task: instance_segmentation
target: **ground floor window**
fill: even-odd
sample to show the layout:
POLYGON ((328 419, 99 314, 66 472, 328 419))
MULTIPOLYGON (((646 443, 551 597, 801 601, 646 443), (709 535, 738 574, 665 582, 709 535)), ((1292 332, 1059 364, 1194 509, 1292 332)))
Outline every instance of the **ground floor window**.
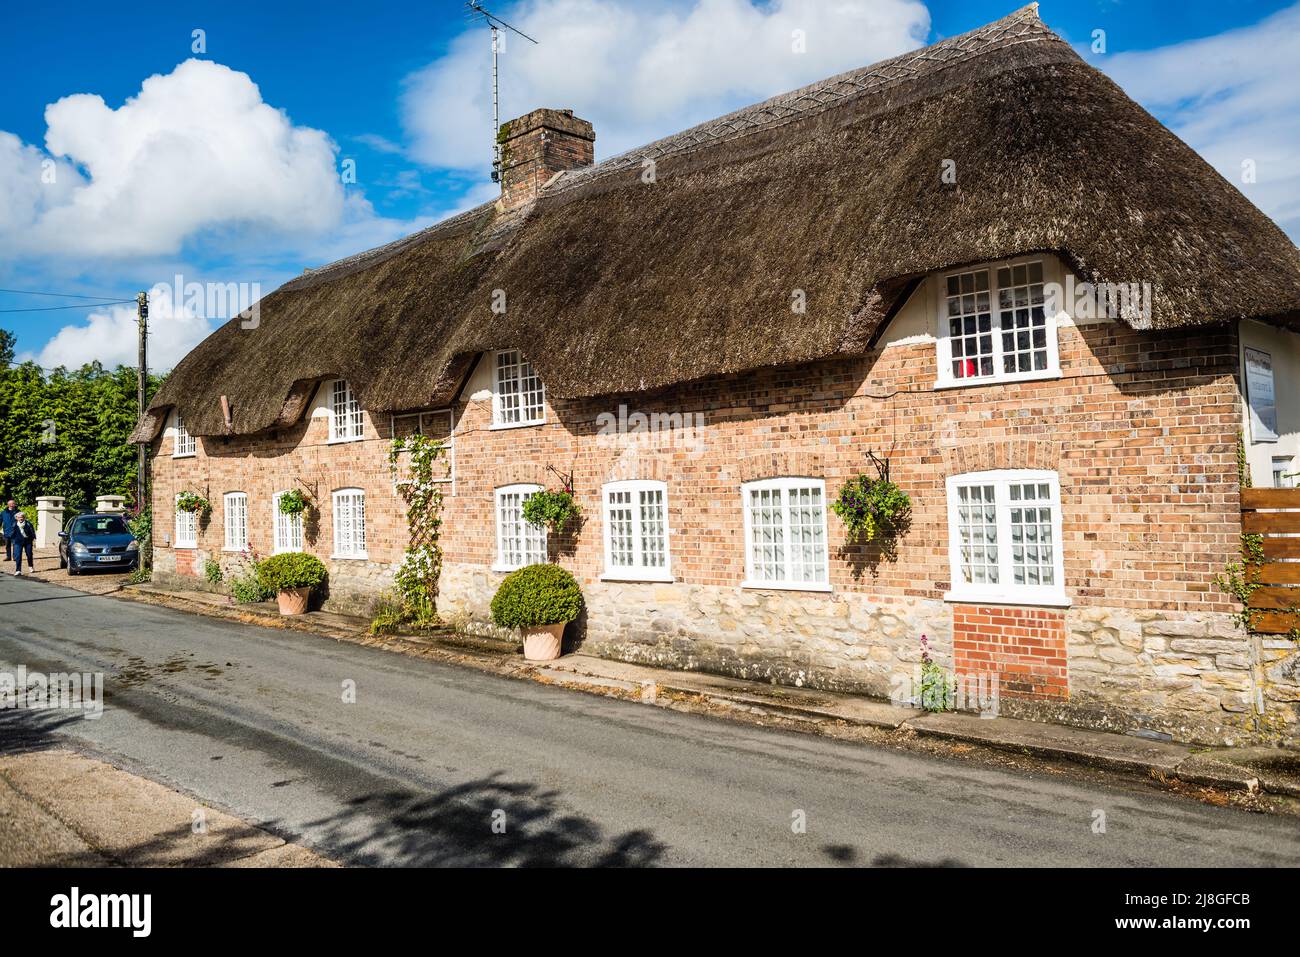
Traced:
POLYGON ((544 563, 547 559, 547 529, 531 525, 523 519, 523 503, 533 494, 541 490, 541 485, 518 484, 498 488, 495 493, 497 546, 497 559, 495 567, 499 570, 511 570, 531 564, 544 563))
POLYGON ((605 546, 605 577, 638 580, 666 580, 671 578, 668 545, 667 492, 665 483, 656 481, 627 481, 607 484, 603 489, 604 542, 605 546))
POLYGON ((303 530, 301 513, 289 515, 281 512, 280 505, 281 497, 286 493, 282 492, 276 494, 273 498, 273 548, 276 553, 298 551, 303 551, 303 530))
POLYGON ((355 488, 337 490, 332 494, 333 504, 334 546, 333 558, 365 559, 367 555, 365 505, 365 494, 363 490, 355 488))
POLYGON ((242 492, 231 492, 224 495, 224 549, 228 551, 243 551, 248 547, 247 504, 247 495, 242 492))
POLYGON ((776 587, 827 590, 829 586, 824 481, 817 479, 789 477, 750 482, 742 486, 746 556, 746 587, 776 587))
POLYGON ((1056 472, 1025 470, 1000 470, 949 477, 947 485, 952 588, 949 598, 1028 604, 1067 604, 1064 591, 1059 482, 1056 472))
MULTIPOLYGON (((197 547, 197 529, 198 517, 195 512, 187 512, 177 507, 175 517, 176 521, 175 530, 175 548, 192 548, 197 547)), ((179 502, 180 497, 178 494, 175 501, 179 502)))

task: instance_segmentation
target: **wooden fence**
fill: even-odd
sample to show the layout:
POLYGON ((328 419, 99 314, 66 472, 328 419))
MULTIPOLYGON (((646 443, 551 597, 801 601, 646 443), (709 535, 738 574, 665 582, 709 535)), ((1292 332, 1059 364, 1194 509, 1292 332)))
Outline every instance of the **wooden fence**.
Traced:
POLYGON ((1242 533, 1261 535, 1264 563, 1250 566, 1250 579, 1261 584, 1250 596, 1251 630, 1263 634, 1287 634, 1300 627, 1300 562, 1300 489, 1251 488, 1242 490, 1242 533))

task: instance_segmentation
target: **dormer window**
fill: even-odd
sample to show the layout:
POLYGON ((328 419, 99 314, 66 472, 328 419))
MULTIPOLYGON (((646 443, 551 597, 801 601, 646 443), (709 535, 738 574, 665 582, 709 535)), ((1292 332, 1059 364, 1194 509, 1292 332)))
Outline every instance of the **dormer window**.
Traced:
POLYGON ((999 263, 988 267, 953 273, 941 277, 938 327, 938 388, 978 384, 1059 377, 1059 363, 1055 317, 1046 303, 1042 260, 999 263))
POLYGON ((544 400, 545 396, 544 388, 531 363, 523 357, 519 350, 502 350, 493 355, 493 427, 512 427, 542 424, 545 418, 544 400))
POLYGON ((190 435, 186 429, 182 415, 177 411, 175 415, 174 447, 173 456, 175 458, 194 456, 196 452, 196 444, 194 436, 190 435))
POLYGON ((332 383, 330 395, 330 442, 356 441, 364 437, 364 423, 361 407, 347 381, 340 379, 332 383))

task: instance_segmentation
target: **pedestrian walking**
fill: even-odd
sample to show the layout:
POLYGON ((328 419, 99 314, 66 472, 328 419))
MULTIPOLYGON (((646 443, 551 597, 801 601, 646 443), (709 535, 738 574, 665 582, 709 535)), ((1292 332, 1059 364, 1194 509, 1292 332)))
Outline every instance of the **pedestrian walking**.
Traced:
POLYGON ((29 573, 34 570, 34 560, 33 555, 35 534, 35 529, 26 519, 24 513, 15 511, 11 531, 8 538, 12 547, 12 552, 16 565, 13 575, 22 576, 24 553, 27 559, 29 573))
POLYGON ((17 512, 17 503, 11 499, 0 513, 0 532, 3 536, 5 548, 5 561, 12 560, 12 544, 10 538, 14 522, 14 517, 17 512))

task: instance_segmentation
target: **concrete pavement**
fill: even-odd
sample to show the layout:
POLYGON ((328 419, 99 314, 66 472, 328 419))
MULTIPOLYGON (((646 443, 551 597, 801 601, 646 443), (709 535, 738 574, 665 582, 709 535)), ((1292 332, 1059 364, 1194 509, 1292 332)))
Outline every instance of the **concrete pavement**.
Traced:
POLYGON ((1300 862, 1300 836, 1294 820, 1205 804, 1124 781, 1092 782, 1049 773, 1002 768, 723 721, 531 683, 295 632, 212 619, 6 578, 0 581, 0 669, 101 671, 107 675, 104 716, 92 721, 71 712, 0 712, 0 739, 13 747, 61 745, 91 751, 275 834, 347 863, 416 864, 1049 865, 1294 865, 1300 862))

